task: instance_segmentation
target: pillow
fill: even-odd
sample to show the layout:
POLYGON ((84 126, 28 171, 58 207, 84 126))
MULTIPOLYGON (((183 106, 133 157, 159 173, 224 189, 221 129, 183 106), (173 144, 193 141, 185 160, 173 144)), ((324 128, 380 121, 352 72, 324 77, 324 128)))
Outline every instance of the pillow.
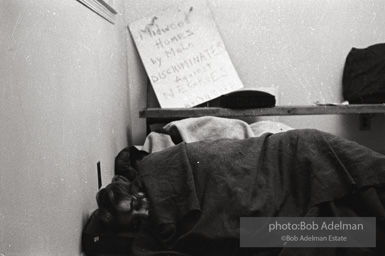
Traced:
POLYGON ((289 130, 293 130, 294 128, 280 122, 268 121, 261 121, 257 122, 250 124, 250 126, 255 136, 258 137, 265 133, 273 133, 284 132, 289 130))

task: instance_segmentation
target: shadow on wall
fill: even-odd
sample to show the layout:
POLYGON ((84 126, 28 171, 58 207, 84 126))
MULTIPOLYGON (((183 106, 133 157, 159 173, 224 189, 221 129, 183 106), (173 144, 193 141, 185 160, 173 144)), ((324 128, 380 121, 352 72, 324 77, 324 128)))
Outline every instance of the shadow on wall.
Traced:
POLYGON ((341 126, 345 129, 341 131, 341 135, 346 138, 355 141, 376 151, 382 154, 385 154, 385 136, 383 136, 383 131, 385 131, 385 114, 374 114, 370 120, 370 128, 367 130, 360 130, 360 115, 345 115, 340 118, 341 126))

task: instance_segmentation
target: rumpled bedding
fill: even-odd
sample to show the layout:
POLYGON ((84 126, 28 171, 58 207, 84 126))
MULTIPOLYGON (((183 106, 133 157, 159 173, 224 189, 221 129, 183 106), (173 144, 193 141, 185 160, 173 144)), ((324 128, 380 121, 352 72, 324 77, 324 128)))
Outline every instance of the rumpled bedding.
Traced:
POLYGON ((177 145, 149 155, 139 164, 139 174, 144 184, 151 206, 150 219, 140 232, 132 247, 132 255, 138 256, 163 255, 208 255, 212 256, 255 255, 384 255, 380 245, 384 243, 383 230, 385 217, 383 184, 385 184, 385 157, 358 144, 330 134, 315 130, 292 130, 274 134, 266 133, 259 137, 252 137, 244 139, 222 139, 189 143, 183 142, 177 145), (254 216, 258 217, 273 216, 331 216, 366 216, 376 216, 378 221, 378 248, 239 248, 239 217, 254 216))
POLYGON ((238 119, 233 119, 209 116, 203 116, 205 117, 189 118, 171 122, 164 126, 162 132, 152 132, 147 136, 143 146, 139 147, 138 148, 149 153, 161 151, 162 150, 176 145, 181 142, 187 142, 187 143, 205 140, 213 140, 226 138, 229 139, 243 139, 260 136, 265 133, 277 133, 294 129, 282 123, 271 121, 261 121, 250 124, 238 119))

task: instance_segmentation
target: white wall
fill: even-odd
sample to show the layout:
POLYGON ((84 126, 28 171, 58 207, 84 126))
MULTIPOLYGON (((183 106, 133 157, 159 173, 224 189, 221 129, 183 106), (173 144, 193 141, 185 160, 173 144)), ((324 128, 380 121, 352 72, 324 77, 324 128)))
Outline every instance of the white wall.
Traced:
MULTIPOLYGON (((342 101, 341 79, 345 58, 352 47, 364 47, 385 41, 385 6, 382 0, 370 0, 366 1, 354 0, 258 0, 207 0, 231 58, 243 82, 246 87, 275 87, 279 89, 278 105, 308 105, 318 101, 337 102, 342 101)), ((317 128, 353 139, 378 151, 385 153, 385 139, 381 135, 385 125, 384 115, 376 115, 372 120, 372 131, 358 131, 358 116, 316 116, 274 118, 297 128, 317 128)), ((133 115, 133 142, 141 144, 145 135, 144 120, 138 119, 138 111, 145 107, 145 89, 146 77, 135 48, 130 38, 129 42, 129 62, 139 64, 129 66, 131 90, 133 89, 131 110, 133 115)), ((171 4, 175 4, 181 2, 177 0, 170 1, 130 0, 126 2, 128 22, 150 15, 171 4)))
MULTIPOLYGON (((66 255, 80 255, 80 242, 81 230, 89 212, 96 208, 95 196, 98 189, 96 166, 98 161, 101 161, 104 185, 111 179, 115 154, 129 143, 127 131, 129 125, 126 42, 126 25, 122 15, 118 16, 117 25, 112 25, 76 1, 44 0, 25 0, 21 1, 1 0, 0 5, 0 203, 0 255, 9 256, 37 255, 41 256, 66 255)), ((123 1, 115 1, 120 14, 124 13, 123 1)))

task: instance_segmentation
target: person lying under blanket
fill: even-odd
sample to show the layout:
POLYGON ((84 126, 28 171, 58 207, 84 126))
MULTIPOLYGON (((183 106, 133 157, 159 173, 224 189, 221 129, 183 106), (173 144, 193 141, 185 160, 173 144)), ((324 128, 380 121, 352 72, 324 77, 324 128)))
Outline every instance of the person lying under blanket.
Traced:
POLYGON ((115 175, 112 181, 107 187, 102 189, 98 192, 96 197, 99 210, 97 213, 97 217, 106 228, 117 231, 126 229, 129 230, 137 231, 141 224, 141 220, 147 218, 149 214, 149 207, 148 200, 145 195, 139 180, 140 179, 130 182, 125 176, 115 175))
POLYGON ((133 148, 128 148, 119 153, 116 159, 116 178, 97 194, 97 203, 107 225, 128 226, 140 218, 140 230, 133 244, 131 255, 222 255, 384 255, 385 235, 385 209, 385 156, 349 140, 327 133, 310 129, 302 129, 273 134, 267 133, 259 137, 238 140, 230 139, 184 143, 148 155, 133 148), (239 239, 240 217, 293 217, 374 216, 377 221, 377 248, 241 248, 239 239))

